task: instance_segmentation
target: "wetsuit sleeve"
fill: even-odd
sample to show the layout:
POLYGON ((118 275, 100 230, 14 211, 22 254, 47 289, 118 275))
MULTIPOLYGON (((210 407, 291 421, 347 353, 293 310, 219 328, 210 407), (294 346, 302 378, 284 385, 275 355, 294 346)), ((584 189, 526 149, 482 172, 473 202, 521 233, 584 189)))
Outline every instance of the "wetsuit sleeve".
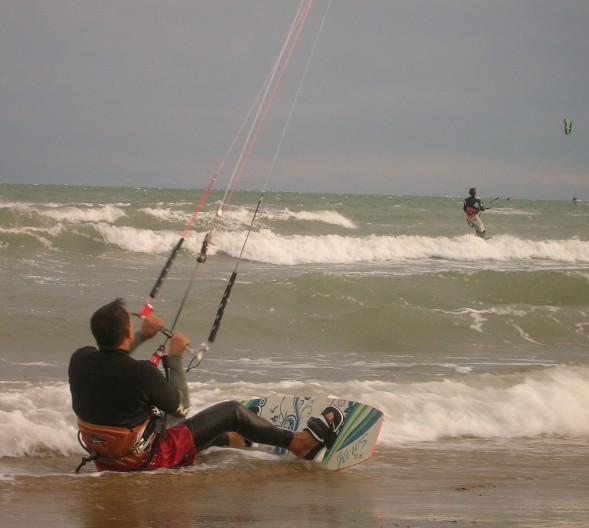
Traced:
POLYGON ((141 331, 142 330, 136 330, 135 333, 134 341, 129 350, 129 354, 133 354, 136 349, 142 344, 146 341, 146 339, 143 335, 141 331))
POLYGON ((187 384, 181 356, 168 356, 168 363, 170 371, 170 379, 169 383, 178 391, 180 399, 180 403, 176 411, 171 413, 172 414, 177 417, 186 417, 189 411, 190 402, 187 384))
MULTIPOLYGON (((181 413, 184 409, 182 394, 180 390, 164 377, 164 373, 148 361, 137 361, 138 365, 134 375, 139 379, 138 383, 141 388, 139 390, 143 392, 143 400, 150 406, 155 407, 164 412, 176 416, 184 416, 181 413)), ((170 372, 177 370, 173 359, 170 363, 170 372)))

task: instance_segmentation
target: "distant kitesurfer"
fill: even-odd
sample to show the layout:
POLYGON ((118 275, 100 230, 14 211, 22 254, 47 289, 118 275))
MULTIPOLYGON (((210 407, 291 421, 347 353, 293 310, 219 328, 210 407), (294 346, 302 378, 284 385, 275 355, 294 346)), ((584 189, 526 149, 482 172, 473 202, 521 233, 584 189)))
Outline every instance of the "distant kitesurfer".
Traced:
POLYGON ((151 315, 143 320, 141 331, 135 334, 133 318, 126 308, 123 300, 119 298, 98 309, 91 318, 91 330, 98 346, 81 347, 71 357, 68 371, 73 409, 78 419, 79 439, 91 456, 84 458, 78 469, 87 462, 94 461, 98 470, 129 471, 174 468, 191 465, 198 453, 211 446, 246 447, 253 442, 285 448, 298 457, 311 459, 324 446, 330 447, 343 420, 342 412, 333 407, 326 408, 320 417, 310 418, 304 431, 295 432, 277 427, 236 401, 226 401, 213 405, 185 420, 189 410, 189 394, 182 363, 182 355, 191 340, 180 332, 171 337, 168 354, 169 381, 153 363, 133 359, 130 354, 145 340, 153 337, 165 327, 161 318, 151 315), (162 426, 160 411, 184 420, 169 428, 162 426))
POLYGON ((471 228, 475 228, 477 236, 485 239, 486 229, 480 217, 480 213, 486 209, 481 203, 480 199, 476 198, 476 188, 469 188, 469 196, 464 200, 463 209, 467 216, 467 222, 471 228))

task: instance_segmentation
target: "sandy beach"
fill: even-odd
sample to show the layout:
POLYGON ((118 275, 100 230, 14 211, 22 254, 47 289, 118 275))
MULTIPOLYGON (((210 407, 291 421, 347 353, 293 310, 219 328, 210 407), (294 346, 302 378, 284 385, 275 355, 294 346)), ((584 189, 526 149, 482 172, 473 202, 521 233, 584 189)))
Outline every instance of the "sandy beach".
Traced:
POLYGON ((24 459, 3 460, 3 464, 30 474, 0 483, 3 527, 27 528, 41 525, 49 528, 175 526, 230 527, 394 527, 449 527, 464 526, 515 527, 584 527, 589 525, 589 468, 586 463, 589 448, 584 445, 585 457, 578 456, 583 447, 576 444, 573 457, 557 443, 551 457, 534 449, 534 441, 518 442, 515 450, 503 444, 481 446, 475 450, 468 440, 468 450, 457 444, 446 450, 426 445, 395 450, 388 448, 376 453, 372 461, 340 472, 332 472, 310 463, 234 450, 216 450, 203 454, 194 467, 187 470, 165 471, 149 474, 95 474, 87 466, 78 477, 72 474, 78 458, 24 459))

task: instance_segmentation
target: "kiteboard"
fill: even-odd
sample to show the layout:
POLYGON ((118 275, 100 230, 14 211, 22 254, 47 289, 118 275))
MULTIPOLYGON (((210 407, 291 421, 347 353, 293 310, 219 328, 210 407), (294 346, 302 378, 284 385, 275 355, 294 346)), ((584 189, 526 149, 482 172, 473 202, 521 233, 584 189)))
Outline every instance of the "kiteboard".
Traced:
MULTIPOLYGON (((337 438, 330 449, 323 448, 312 460, 332 470, 340 470, 360 463, 370 459, 375 449, 384 417, 381 411, 364 403, 342 399, 305 396, 271 396, 269 397, 245 400, 240 403, 271 422, 276 426, 294 431, 303 431, 309 418, 318 417, 325 408, 331 406, 339 408, 343 415, 343 421, 337 433, 337 438)), ((268 446, 256 446, 256 448, 271 452, 279 456, 285 455, 289 452, 283 448, 268 446)))

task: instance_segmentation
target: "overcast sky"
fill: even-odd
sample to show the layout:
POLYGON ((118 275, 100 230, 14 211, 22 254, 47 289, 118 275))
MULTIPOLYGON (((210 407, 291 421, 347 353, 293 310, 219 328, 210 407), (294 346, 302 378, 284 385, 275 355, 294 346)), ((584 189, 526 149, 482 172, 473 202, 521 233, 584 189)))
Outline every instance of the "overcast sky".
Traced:
MULTIPOLYGON (((475 185, 481 197, 507 196, 571 200, 574 195, 589 200, 589 0, 333 0, 268 185, 268 190, 417 195, 466 195, 469 187, 475 185), (564 136, 563 118, 573 119, 572 135, 564 136)), ((0 182, 195 188, 206 188, 278 55, 299 6, 299 0, 0 0, 0 182)), ((239 188, 262 189, 288 112, 327 5, 327 0, 315 0, 309 20, 239 188)))

